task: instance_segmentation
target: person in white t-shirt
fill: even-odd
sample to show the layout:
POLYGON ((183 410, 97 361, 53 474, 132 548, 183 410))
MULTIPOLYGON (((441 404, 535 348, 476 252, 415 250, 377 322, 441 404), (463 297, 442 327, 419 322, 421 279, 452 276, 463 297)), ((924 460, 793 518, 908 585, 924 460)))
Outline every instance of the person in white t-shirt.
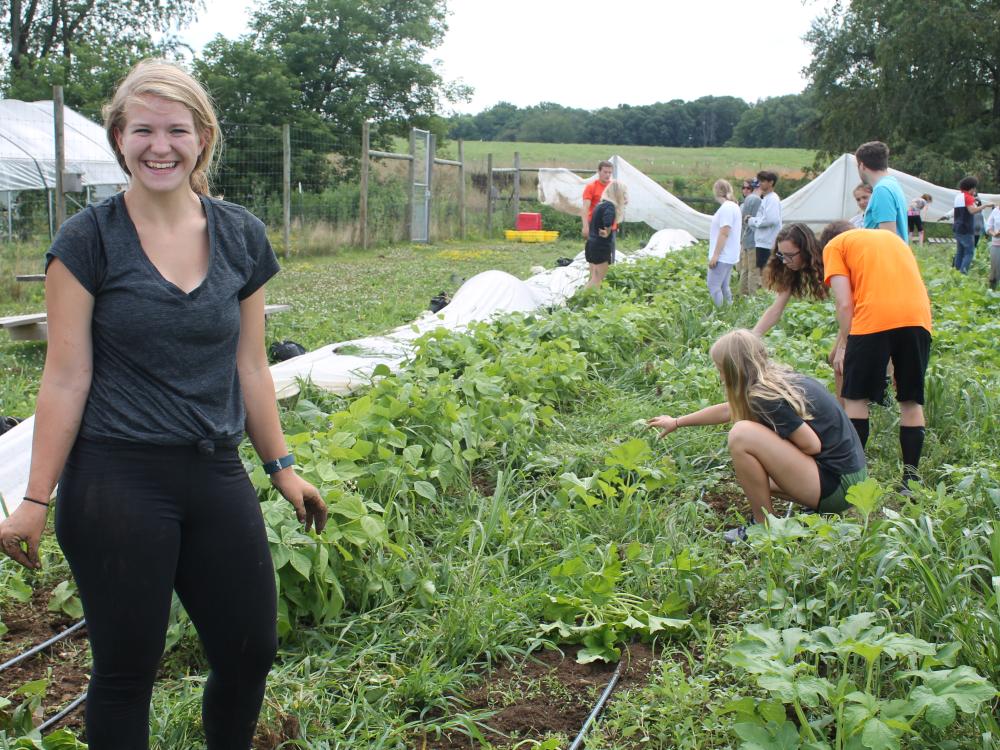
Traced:
POLYGON ((989 284, 991 289, 996 290, 1000 279, 1000 208, 994 208, 989 217, 985 225, 986 234, 991 238, 990 247, 990 265, 989 284))
POLYGON ((720 179, 714 183, 713 190, 715 198, 721 205, 714 215, 711 225, 708 258, 707 285, 714 304, 718 307, 724 303, 732 303, 732 296, 729 283, 733 268, 740 258, 742 217, 739 205, 735 202, 732 185, 726 180, 720 179))
POLYGON ((848 220, 856 228, 863 228, 864 224, 864 216, 873 192, 873 188, 869 185, 865 183, 860 183, 853 191, 853 196, 860 212, 848 220))

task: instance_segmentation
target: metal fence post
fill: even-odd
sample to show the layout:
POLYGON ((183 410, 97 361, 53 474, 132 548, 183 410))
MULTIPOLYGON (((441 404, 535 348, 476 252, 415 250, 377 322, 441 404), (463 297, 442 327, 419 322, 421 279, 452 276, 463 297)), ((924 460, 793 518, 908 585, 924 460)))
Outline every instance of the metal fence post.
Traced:
POLYGON ((367 225, 368 211, 369 167, 370 163, 369 154, 369 124, 366 119, 362 124, 361 153, 360 188, 359 211, 359 219, 362 249, 368 249, 368 229, 367 225))
POLYGON ((463 139, 458 139, 458 159, 459 163, 458 170, 458 190, 459 212, 459 223, 460 239, 466 240, 466 216, 465 193, 465 173, 463 139))
POLYGON ((291 158, 290 135, 290 125, 285 123, 282 127, 283 157, 283 257, 287 260, 290 253, 290 208, 291 186, 291 158))
POLYGON ((411 127, 409 139, 409 154, 410 158, 408 168, 408 176, 406 228, 406 237, 407 241, 412 241, 413 235, 414 191, 415 175, 415 162, 416 144, 415 129, 411 127))
POLYGON ((428 198, 428 208, 426 220, 427 224, 427 241, 429 245, 432 242, 431 233, 431 217, 434 206, 433 193, 433 182, 434 162, 436 154, 436 137, 432 132, 428 137, 427 181, 426 191, 428 198))

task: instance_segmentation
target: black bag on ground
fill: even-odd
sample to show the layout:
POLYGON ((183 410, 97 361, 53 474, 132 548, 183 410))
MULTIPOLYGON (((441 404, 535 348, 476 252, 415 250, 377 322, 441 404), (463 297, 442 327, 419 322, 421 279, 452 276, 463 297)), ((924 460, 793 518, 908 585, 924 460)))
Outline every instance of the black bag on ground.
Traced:
POLYGON ((21 419, 14 417, 10 417, 0 416, 0 436, 10 430, 22 421, 21 419))
POLYGON ((442 291, 437 295, 431 299, 429 306, 430 311, 436 313, 438 312, 450 303, 450 299, 446 293, 442 291))
POLYGON ((306 349, 300 344, 293 341, 287 340, 272 343, 269 351, 272 361, 279 362, 288 360, 306 353, 306 349))
POLYGON ((556 267, 562 267, 569 266, 573 261, 571 258, 561 257, 556 260, 556 267))

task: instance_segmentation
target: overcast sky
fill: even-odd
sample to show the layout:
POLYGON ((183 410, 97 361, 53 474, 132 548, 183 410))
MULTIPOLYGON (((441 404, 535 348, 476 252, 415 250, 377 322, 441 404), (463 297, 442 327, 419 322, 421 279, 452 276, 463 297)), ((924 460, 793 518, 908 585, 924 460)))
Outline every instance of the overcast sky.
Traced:
MULTIPOLYGON (((764 97, 800 92, 805 84, 801 70, 810 60, 810 48, 801 40, 812 20, 832 5, 832 0, 623 0, 504 0, 496 4, 480 0, 449 0, 449 30, 443 45, 429 53, 446 80, 460 80, 475 89, 471 101, 454 105, 456 111, 476 113, 502 100, 524 106, 546 101, 588 109, 625 104, 639 105, 674 99, 690 100, 707 95, 734 95, 751 102, 764 97)), ((252 0, 211 0, 196 25, 180 34, 197 51, 218 32, 232 39, 245 32, 252 0)))

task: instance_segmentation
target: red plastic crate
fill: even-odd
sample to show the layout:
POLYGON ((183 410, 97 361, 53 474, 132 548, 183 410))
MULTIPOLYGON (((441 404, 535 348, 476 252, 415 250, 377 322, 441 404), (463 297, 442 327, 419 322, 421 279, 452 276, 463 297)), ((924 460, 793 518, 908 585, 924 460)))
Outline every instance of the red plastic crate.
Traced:
POLYGON ((528 213, 522 212, 517 215, 515 230, 520 231, 537 231, 542 229, 542 218, 540 213, 528 213))

